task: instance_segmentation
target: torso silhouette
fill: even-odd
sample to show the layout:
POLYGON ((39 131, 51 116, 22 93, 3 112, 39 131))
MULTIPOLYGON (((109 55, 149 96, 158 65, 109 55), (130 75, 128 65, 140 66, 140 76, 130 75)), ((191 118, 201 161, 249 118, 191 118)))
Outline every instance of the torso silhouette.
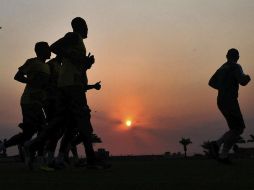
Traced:
POLYGON ((27 76, 29 82, 26 86, 22 95, 21 100, 21 104, 29 104, 38 103, 40 104, 46 100, 46 98, 47 94, 45 89, 43 89, 47 86, 50 72, 48 65, 46 64, 42 61, 37 58, 31 58, 26 61, 24 65, 19 68, 19 70, 27 76), (43 81, 42 79, 43 76, 43 81))
POLYGON ((239 81, 237 76, 243 74, 241 66, 239 64, 231 63, 224 63, 218 70, 218 84, 219 82, 218 96, 222 98, 237 98, 238 96, 239 85, 239 81))

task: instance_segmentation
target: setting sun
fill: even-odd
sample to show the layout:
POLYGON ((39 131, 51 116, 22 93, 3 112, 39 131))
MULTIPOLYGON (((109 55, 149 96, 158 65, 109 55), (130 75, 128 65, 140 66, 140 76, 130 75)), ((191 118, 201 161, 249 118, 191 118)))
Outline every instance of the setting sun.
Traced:
POLYGON ((132 125, 132 121, 131 120, 127 120, 125 124, 126 124, 127 127, 130 127, 132 125))

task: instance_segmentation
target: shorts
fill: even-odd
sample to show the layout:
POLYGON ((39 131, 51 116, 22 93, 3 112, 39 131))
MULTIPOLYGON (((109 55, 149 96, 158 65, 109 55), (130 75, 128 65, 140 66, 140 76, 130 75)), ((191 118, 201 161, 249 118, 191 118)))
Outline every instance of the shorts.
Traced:
POLYGON ((228 126, 231 130, 238 130, 242 132, 244 131, 245 125, 242 115, 239 105, 238 100, 236 99, 228 99, 218 98, 217 104, 219 109, 225 118, 227 122, 228 126))

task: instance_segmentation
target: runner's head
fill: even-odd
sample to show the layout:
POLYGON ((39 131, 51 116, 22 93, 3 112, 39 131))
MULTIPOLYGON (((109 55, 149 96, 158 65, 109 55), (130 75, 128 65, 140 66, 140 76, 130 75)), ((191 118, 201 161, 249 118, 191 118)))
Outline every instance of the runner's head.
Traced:
POLYGON ((39 57, 43 59, 49 59, 51 55, 50 47, 49 46, 47 42, 40 41, 42 42, 38 42, 35 44, 35 48, 34 49, 36 53, 37 57, 39 57))
POLYGON ((72 29, 73 27, 73 31, 79 34, 80 34, 83 39, 87 38, 88 30, 88 28, 86 23, 84 19, 80 17, 77 17, 73 19, 71 23, 72 29))
POLYGON ((233 48, 231 49, 229 49, 226 56, 228 61, 233 62, 237 62, 240 56, 239 57, 239 53, 237 49, 233 48))

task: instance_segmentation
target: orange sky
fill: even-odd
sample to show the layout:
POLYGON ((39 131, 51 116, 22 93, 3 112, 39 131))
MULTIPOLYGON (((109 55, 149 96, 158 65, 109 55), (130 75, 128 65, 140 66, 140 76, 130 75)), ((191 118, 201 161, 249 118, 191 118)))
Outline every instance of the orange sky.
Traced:
MULTIPOLYGON (((89 27, 88 38, 85 42, 87 49, 95 55, 96 63, 88 74, 90 83, 101 81, 103 86, 102 91, 92 91, 88 93, 89 104, 92 110, 95 131, 105 141, 101 146, 107 148, 114 154, 143 154, 181 151, 182 149, 178 142, 181 137, 190 137, 193 142, 190 148, 190 152, 201 152, 200 145, 203 141, 218 137, 226 128, 226 123, 216 107, 216 92, 208 87, 207 83, 211 75, 225 60, 226 51, 233 47, 238 48, 241 56, 239 61, 246 73, 254 77, 253 55, 254 43, 254 27, 252 19, 254 18, 254 2, 250 0, 217 0, 213 1, 205 0, 138 0, 127 0, 123 1, 111 0, 96 0, 50 1, 46 0, 42 2, 29 0, 9 1, 1 1, 0 14, 0 41, 0 55, 1 59, 0 70, 1 102, 0 113, 0 138, 9 137, 19 130, 15 126, 21 121, 19 102, 24 86, 12 79, 18 67, 24 63, 26 59, 34 56, 33 47, 36 41, 44 41, 53 42, 71 30, 70 22, 73 17, 80 16, 86 19, 89 27), (129 130, 121 130, 123 124, 127 118, 132 118, 134 127, 129 130)), ((252 94, 254 90, 253 83, 246 87, 240 89, 240 101, 247 127, 244 137, 254 132, 251 128, 254 124, 254 103, 252 94)))

